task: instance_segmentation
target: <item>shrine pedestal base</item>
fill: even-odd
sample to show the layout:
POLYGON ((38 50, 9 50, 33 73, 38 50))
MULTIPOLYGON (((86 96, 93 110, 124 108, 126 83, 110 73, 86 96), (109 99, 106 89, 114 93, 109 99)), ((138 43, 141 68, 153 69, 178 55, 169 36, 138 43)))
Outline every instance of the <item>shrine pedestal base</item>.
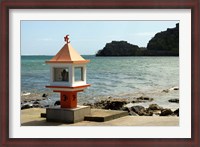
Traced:
POLYGON ((46 111, 46 120, 49 121, 58 122, 71 123, 75 123, 81 121, 85 120, 84 119, 84 116, 92 114, 91 113, 91 108, 88 106, 78 106, 75 108, 47 108, 46 111))

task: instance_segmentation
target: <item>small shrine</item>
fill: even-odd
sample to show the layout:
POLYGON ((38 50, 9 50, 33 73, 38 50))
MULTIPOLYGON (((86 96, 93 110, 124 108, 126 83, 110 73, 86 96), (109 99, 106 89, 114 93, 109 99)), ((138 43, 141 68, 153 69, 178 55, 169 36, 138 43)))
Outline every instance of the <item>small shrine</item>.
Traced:
POLYGON ((53 90, 53 92, 57 92, 60 93, 60 107, 58 108, 48 108, 46 109, 47 121, 59 121, 73 123, 78 121, 82 121, 84 119, 84 115, 86 115, 90 114, 90 108, 87 106, 78 106, 77 103, 77 93, 82 91, 90 85, 86 83, 86 64, 91 61, 85 59, 81 56, 79 54, 71 45, 69 39, 69 34, 64 37, 65 44, 60 50, 53 58, 46 62, 50 67, 50 85, 46 86, 46 88, 49 88, 53 90))

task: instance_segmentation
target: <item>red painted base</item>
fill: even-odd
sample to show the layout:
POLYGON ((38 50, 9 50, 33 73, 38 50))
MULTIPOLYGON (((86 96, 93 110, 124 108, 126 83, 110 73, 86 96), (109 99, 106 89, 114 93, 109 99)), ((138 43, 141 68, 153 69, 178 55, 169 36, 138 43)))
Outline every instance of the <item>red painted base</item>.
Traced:
POLYGON ((72 91, 68 92, 64 91, 60 93, 60 96, 61 108, 76 108, 77 106, 77 92, 79 91, 72 91))

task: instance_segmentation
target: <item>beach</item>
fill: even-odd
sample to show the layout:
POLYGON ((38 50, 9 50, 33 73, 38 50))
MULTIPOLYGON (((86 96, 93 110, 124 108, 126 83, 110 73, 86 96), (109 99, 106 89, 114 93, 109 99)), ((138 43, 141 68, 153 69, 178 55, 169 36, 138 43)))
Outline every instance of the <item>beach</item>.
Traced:
MULTIPOLYGON (((98 116, 103 118, 106 111, 112 116, 113 112, 117 111, 121 113, 125 112, 128 114, 117 117, 113 116, 114 117, 107 121, 99 122, 93 121, 95 120, 89 121, 83 121, 73 124, 80 125, 86 125, 86 126, 90 125, 94 126, 103 125, 115 125, 119 126, 121 125, 146 126, 160 126, 165 125, 163 126, 179 125, 179 99, 170 99, 168 102, 168 106, 171 102, 173 104, 177 107, 173 109, 166 107, 162 107, 155 103, 154 98, 150 97, 140 96, 141 97, 127 98, 112 98, 114 97, 103 98, 93 103, 83 103, 82 105, 91 107, 91 112, 95 113, 95 110, 98 110, 98 116)), ((21 125, 29 125, 33 126, 42 125, 71 125, 64 123, 53 123, 47 122, 45 117, 41 117, 46 115, 46 108, 60 107, 60 100, 56 101, 53 105, 49 105, 48 100, 48 94, 38 95, 29 93, 24 95, 22 101, 23 101, 21 109, 21 125)), ((162 91, 164 93, 176 92, 179 91, 179 87, 175 87, 162 91)), ((92 114, 96 117, 97 117, 97 114, 92 114)))
POLYGON ((160 117, 156 117, 140 116, 141 117, 135 116, 126 116, 115 119, 108 121, 103 122, 87 121, 83 121, 71 124, 66 123, 54 122, 47 122, 45 118, 40 117, 40 114, 46 112, 46 110, 42 108, 35 108, 31 109, 26 109, 21 111, 21 126, 179 126, 179 117, 173 116, 166 117, 164 116, 160 117))

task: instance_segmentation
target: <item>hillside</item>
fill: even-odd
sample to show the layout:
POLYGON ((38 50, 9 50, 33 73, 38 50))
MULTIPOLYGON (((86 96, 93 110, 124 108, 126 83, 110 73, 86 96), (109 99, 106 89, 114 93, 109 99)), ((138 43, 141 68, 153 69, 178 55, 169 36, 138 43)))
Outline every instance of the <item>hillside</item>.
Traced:
POLYGON ((177 51, 178 53, 179 49, 179 23, 178 25, 177 23, 175 28, 168 29, 165 31, 158 33, 151 39, 147 45, 147 49, 149 50, 170 51, 177 51))
POLYGON ((155 35, 148 43, 146 48, 142 47, 141 48, 136 45, 131 44, 126 41, 112 41, 111 43, 107 43, 104 48, 98 51, 96 55, 97 56, 178 56, 179 54, 179 23, 178 25, 177 23, 175 28, 169 28, 165 31, 160 32, 156 34, 155 35))
POLYGON ((136 45, 133 45, 129 43, 126 41, 112 41, 111 43, 107 43, 105 47, 101 50, 100 49, 96 55, 99 56, 134 56, 139 49, 140 48, 136 45))

